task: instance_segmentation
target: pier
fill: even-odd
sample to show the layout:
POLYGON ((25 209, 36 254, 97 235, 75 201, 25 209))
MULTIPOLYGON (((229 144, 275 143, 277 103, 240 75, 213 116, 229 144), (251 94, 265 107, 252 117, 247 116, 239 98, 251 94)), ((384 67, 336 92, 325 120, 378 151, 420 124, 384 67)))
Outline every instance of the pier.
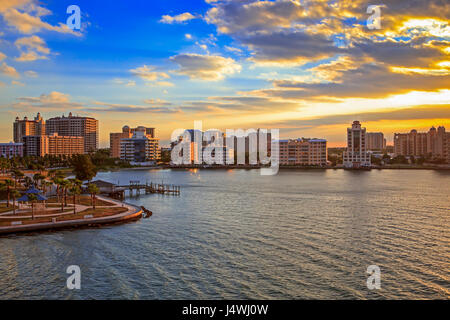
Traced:
POLYGON ((180 195, 181 191, 181 187, 180 186, 164 184, 152 183, 154 182, 142 184, 140 181, 131 181, 126 185, 120 185, 116 186, 124 190, 129 190, 131 197, 135 193, 136 195, 140 195, 142 190, 146 194, 163 194, 180 195))

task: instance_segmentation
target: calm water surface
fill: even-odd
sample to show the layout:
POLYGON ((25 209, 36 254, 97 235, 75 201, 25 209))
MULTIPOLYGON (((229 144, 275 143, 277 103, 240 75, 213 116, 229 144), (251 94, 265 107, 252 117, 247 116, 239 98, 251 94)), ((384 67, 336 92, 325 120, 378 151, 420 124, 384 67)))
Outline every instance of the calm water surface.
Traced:
POLYGON ((150 208, 154 213, 153 217, 125 225, 96 229, 73 230, 27 235, 0 237, 0 298, 55 299, 223 299, 417 299, 450 299, 450 172, 432 171, 389 170, 365 172, 355 172, 339 170, 283 171, 274 177, 260 176, 258 170, 202 171, 130 170, 117 172, 100 173, 97 178, 117 183, 135 180, 182 185, 182 196, 142 195, 127 201, 150 208), (80 265, 82 273, 82 289, 77 292, 65 288, 67 276, 65 272, 68 265, 80 265), (366 268, 374 264, 382 268, 381 291, 369 291, 366 286, 366 268))

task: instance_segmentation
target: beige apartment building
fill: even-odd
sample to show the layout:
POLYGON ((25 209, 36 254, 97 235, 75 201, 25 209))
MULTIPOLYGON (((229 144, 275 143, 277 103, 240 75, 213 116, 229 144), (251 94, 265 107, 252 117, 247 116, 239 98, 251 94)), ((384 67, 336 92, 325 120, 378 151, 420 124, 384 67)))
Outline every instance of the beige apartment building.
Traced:
POLYGON ((372 151, 380 151, 386 149, 386 139, 384 138, 384 134, 381 132, 369 132, 366 134, 367 142, 367 150, 372 151))
POLYGON ((60 136, 56 134, 48 136, 27 136, 23 137, 24 143, 24 154, 27 156, 37 156, 42 157, 46 155, 62 155, 71 156, 77 154, 84 154, 84 137, 60 136))
POLYGON ((394 136, 394 152, 396 156, 402 155, 405 156, 431 156, 434 158, 446 159, 447 163, 450 163, 450 133, 445 131, 445 127, 441 126, 437 128, 433 127, 427 132, 417 132, 417 130, 412 130, 408 133, 396 133, 394 136))
POLYGON ((110 153, 112 158, 120 158, 120 144, 122 139, 128 139, 132 138, 135 132, 143 132, 145 136, 149 139, 155 139, 155 128, 149 128, 141 126, 134 128, 130 128, 129 126, 125 126, 122 128, 122 132, 118 133, 110 133, 110 153))
POLYGON ((23 137, 28 136, 40 136, 46 134, 46 127, 45 122, 39 112, 33 120, 29 120, 27 116, 22 121, 17 116, 13 125, 13 137, 15 143, 23 143, 23 137))
POLYGON ((289 140, 279 140, 279 157, 280 165, 300 165, 323 166, 327 165, 327 141, 323 139, 304 139, 289 140))
POLYGON ((99 123, 96 119, 88 117, 82 117, 74 116, 70 112, 68 117, 64 117, 66 116, 52 118, 47 120, 46 125, 46 131, 49 136, 56 133, 60 136, 75 137, 84 137, 84 153, 98 150, 99 136, 99 123))

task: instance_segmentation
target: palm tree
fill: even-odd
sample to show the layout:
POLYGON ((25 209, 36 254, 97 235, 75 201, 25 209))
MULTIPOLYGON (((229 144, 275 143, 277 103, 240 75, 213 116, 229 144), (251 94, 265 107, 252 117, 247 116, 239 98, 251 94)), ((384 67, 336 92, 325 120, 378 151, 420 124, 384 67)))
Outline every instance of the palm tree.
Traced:
POLYGON ((61 212, 65 211, 64 210, 64 207, 67 206, 67 189, 69 186, 69 181, 67 180, 60 180, 59 187, 60 185, 61 195, 61 212))
POLYGON ((33 178, 34 182, 36 185, 37 186, 42 186, 42 182, 45 178, 45 176, 40 173, 35 173, 37 174, 34 174, 33 178))
POLYGON ((14 182, 12 180, 8 179, 7 178, 4 182, 3 186, 2 184, 2 189, 6 189, 7 195, 7 207, 9 207, 10 201, 11 192, 11 188, 14 186, 14 182))
POLYGON ((56 176, 53 176, 51 179, 52 183, 55 184, 57 189, 56 188, 57 202, 59 202, 60 198, 60 193, 61 183, 62 179, 56 176))
POLYGON ((95 210, 95 206, 96 194, 98 194, 100 190, 99 189, 97 185, 93 184, 89 184, 87 190, 90 194, 91 196, 91 201, 93 209, 95 210))
POLYGON ((71 181, 70 187, 69 190, 73 197, 74 215, 76 214, 76 195, 81 193, 81 190, 77 183, 71 181))
POLYGON ((45 180, 44 179, 41 183, 41 185, 44 195, 48 192, 47 191, 48 187, 52 186, 53 184, 52 182, 45 180))
POLYGON ((0 166, 2 174, 5 174, 5 171, 10 168, 10 163, 9 159, 2 157, 0 159, 0 166))
POLYGON ((33 181, 30 177, 26 176, 25 175, 24 181, 24 185, 26 188, 30 188, 30 187, 34 186, 34 182, 33 181))
POLYGON ((21 193, 14 189, 11 191, 11 195, 13 199, 13 213, 15 216, 16 212, 16 198, 19 197, 20 197, 21 193))
POLYGON ((14 183, 15 189, 17 186, 17 182, 20 178, 24 177, 24 173, 17 169, 14 169, 12 175, 14 177, 14 181, 15 185, 14 183))
POLYGON ((28 194, 28 198, 30 202, 31 200, 32 212, 32 220, 34 220, 34 203, 37 199, 37 196, 34 194, 28 194))

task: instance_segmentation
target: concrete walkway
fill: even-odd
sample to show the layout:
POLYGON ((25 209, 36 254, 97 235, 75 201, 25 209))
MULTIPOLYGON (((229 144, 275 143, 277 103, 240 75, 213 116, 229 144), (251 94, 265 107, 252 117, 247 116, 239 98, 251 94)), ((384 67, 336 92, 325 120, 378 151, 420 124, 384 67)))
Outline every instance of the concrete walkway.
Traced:
MULTIPOLYGON (((142 217, 142 209, 136 206, 100 196, 96 196, 99 199, 116 204, 113 206, 96 206, 96 208, 107 208, 122 207, 127 208, 127 211, 122 213, 106 217, 90 218, 86 217, 82 219, 78 219, 62 221, 39 223, 24 225, 15 225, 3 227, 0 227, 0 234, 7 234, 23 232, 30 232, 34 231, 54 229, 95 225, 99 225, 115 223, 121 223, 138 219, 142 217)), ((60 213, 59 216, 73 214, 73 212, 68 212, 66 213, 60 213)), ((92 207, 82 206, 80 204, 80 209, 85 208, 90 208, 92 207)), ((21 219, 26 217, 17 217, 21 219)), ((51 217, 47 215, 43 217, 51 217)), ((14 217, 7 217, 10 219, 14 217)), ((0 217, 1 218, 5 219, 5 217, 0 217)))

